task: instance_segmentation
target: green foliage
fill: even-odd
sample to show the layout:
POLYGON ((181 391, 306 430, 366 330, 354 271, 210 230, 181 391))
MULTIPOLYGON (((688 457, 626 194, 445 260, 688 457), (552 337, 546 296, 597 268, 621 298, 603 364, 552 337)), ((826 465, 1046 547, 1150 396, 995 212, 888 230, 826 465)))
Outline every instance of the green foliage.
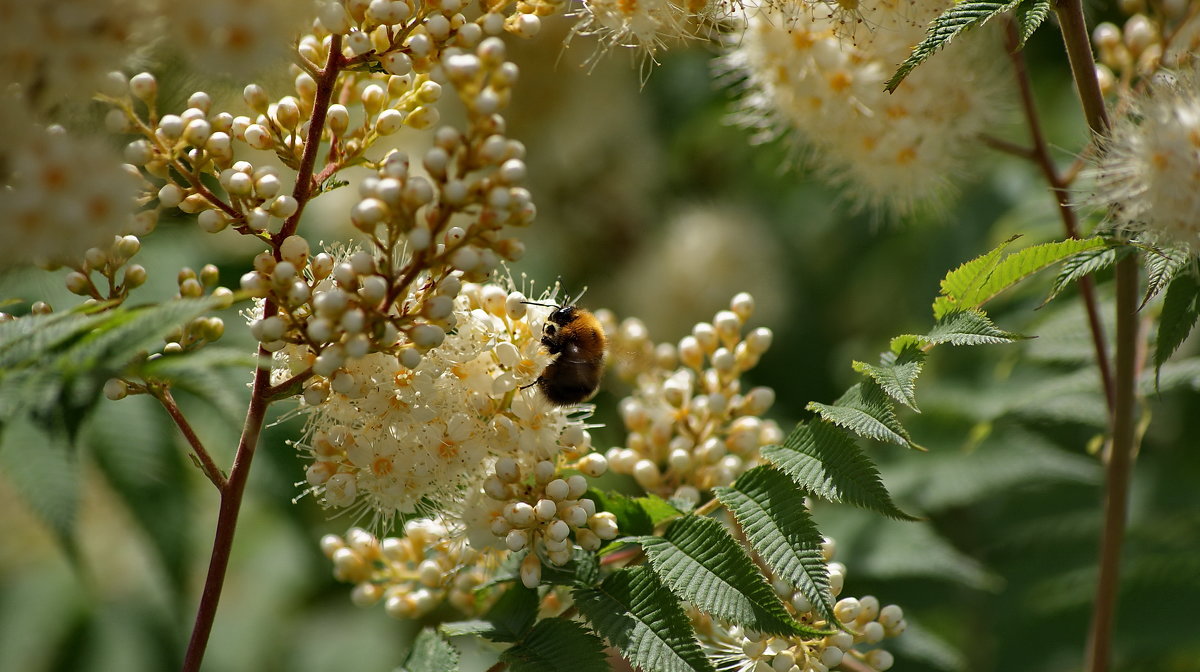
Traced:
POLYGON ((183 595, 188 585, 192 566, 192 499, 187 488, 179 488, 190 468, 184 457, 184 451, 174 445, 179 433, 156 402, 148 397, 141 396, 106 405, 103 412, 92 416, 83 434, 96 464, 113 490, 126 506, 130 514, 144 530, 163 564, 177 594, 183 595))
POLYGON ((925 352, 912 344, 901 349, 900 353, 886 352, 881 355, 881 362, 879 366, 872 365, 857 361, 852 364, 854 370, 864 374, 874 380, 877 385, 893 399, 918 412, 915 394, 915 383, 924 365, 925 352))
POLYGON ((1043 302, 1044 305, 1054 299, 1063 291, 1083 278, 1098 272, 1115 264, 1121 254, 1127 252, 1121 248, 1111 248, 1090 249, 1073 255, 1065 260, 1050 292, 1043 302))
POLYGON ((431 628, 425 628, 417 635, 412 648, 401 667, 399 672, 457 672, 459 655, 457 650, 436 631, 431 628))
POLYGON ((612 645, 619 649, 632 664, 644 670, 659 672, 712 672, 713 668, 694 637, 687 617, 677 599, 661 582, 649 567, 637 566, 619 570, 608 576, 598 587, 575 589, 573 594, 577 607, 596 631, 612 645))
POLYGON ((655 495, 652 494, 645 497, 639 497, 634 500, 643 510, 650 517, 652 524, 656 526, 668 520, 682 515, 682 512, 671 503, 655 495))
POLYGON ((538 607, 538 596, 535 590, 527 588, 519 582, 513 582, 500 596, 484 616, 484 620, 492 624, 492 630, 484 636, 497 641, 517 641, 528 631, 536 619, 538 607))
POLYGON ((140 363, 132 372, 145 379, 165 382, 175 389, 185 391, 207 402, 219 411, 226 420, 238 424, 242 423, 245 410, 243 386, 231 382, 229 378, 222 375, 222 370, 236 370, 241 377, 258 365, 258 359, 249 350, 215 345, 207 345, 194 352, 168 354, 140 363))
POLYGON ((983 311, 976 309, 967 309, 949 313, 942 317, 928 333, 918 338, 922 343, 930 345, 946 344, 960 346, 988 345, 1010 343, 1026 338, 1022 335, 999 329, 983 311))
POLYGON ((988 253, 964 264, 947 275, 941 284, 941 295, 933 302, 934 317, 940 319, 954 312, 978 308, 999 294, 1033 274, 1072 256, 1088 250, 1096 250, 1109 246, 1103 238, 1094 237, 1085 239, 1072 239, 1035 245, 1010 254, 1001 259, 1001 253, 1014 239, 1007 241, 988 253))
POLYGON ((872 379, 868 378, 852 387, 832 405, 810 402, 807 408, 819 414, 824 420, 852 431, 862 437, 919 449, 895 415, 891 402, 881 386, 872 379))
POLYGON ((26 418, 18 418, 6 423, 4 433, 0 437, 0 471, 37 516, 53 531, 68 555, 75 556, 75 530, 81 493, 79 456, 72 450, 61 433, 47 431, 26 418))
POLYGON ((1160 369, 1179 347, 1192 331, 1200 315, 1200 281, 1193 273, 1179 273, 1170 283, 1167 289, 1160 320, 1154 355, 1156 371, 1160 369))
POLYGON ((750 544, 775 575, 801 592, 824 620, 833 623, 837 621, 833 614, 834 601, 829 586, 828 571, 821 549, 823 538, 803 503, 805 492, 780 471, 767 467, 757 467, 742 474, 731 486, 715 488, 715 494, 734 516, 750 544))
MULTIPOLYGON (((964 31, 982 25, 995 16, 1015 8, 1029 0, 965 0, 954 4, 930 24, 925 38, 913 48, 912 54, 904 61, 885 85, 887 92, 893 92, 914 68, 918 66, 964 31)), ((1022 34, 1027 29, 1031 33, 1036 24, 1031 28, 1027 28, 1026 21, 1022 21, 1022 34)))
POLYGON ((687 516, 673 522, 661 537, 651 536, 638 537, 634 540, 641 545, 658 577, 678 597, 694 605, 703 612, 733 623, 764 633, 783 635, 799 634, 805 629, 793 620, 746 553, 718 521, 705 517, 687 516))
POLYGON ((145 357, 145 352, 161 343, 163 336, 171 330, 213 309, 219 301, 209 299, 179 299, 145 307, 120 306, 100 312, 73 311, 60 314, 32 315, 0 324, 0 425, 22 415, 31 417, 46 425, 64 427, 72 437, 97 400, 104 383, 110 378, 126 371, 145 357))
POLYGON ((1094 484, 1100 481, 1100 469, 1093 459, 1065 452, 1041 435, 1008 422, 989 432, 980 443, 963 446, 960 450, 936 450, 919 460, 901 461, 888 470, 890 489, 898 495, 915 502, 925 511, 934 513, 965 506, 988 498, 1042 485, 1068 482, 1094 484))
POLYGON ((1019 46, 1023 46, 1032 35, 1048 16, 1052 8, 1049 0, 1033 0, 1029 2, 1022 2, 1016 9, 1015 15, 1018 28, 1018 34, 1019 46))
POLYGON ((516 644, 503 652, 500 658, 514 672, 605 672, 610 669, 605 659, 604 642, 580 623, 560 618, 541 620, 516 644))
POLYGON ((798 424, 781 446, 769 446, 762 449, 763 456, 789 476, 802 490, 831 502, 843 502, 871 510, 889 517, 905 520, 917 519, 897 508, 880 480, 877 468, 846 434, 830 423, 820 420, 798 424))
POLYGON ((1165 289, 1182 270, 1189 267, 1191 263, 1191 258, 1185 249, 1180 247, 1152 248, 1146 254, 1145 263, 1147 274, 1147 290, 1142 302, 1142 307, 1165 289))

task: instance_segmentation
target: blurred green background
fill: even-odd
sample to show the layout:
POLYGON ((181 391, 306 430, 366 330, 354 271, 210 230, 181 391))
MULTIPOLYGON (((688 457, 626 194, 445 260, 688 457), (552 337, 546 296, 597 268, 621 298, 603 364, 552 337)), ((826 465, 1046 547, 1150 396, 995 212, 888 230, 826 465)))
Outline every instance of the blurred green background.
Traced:
MULTIPOLYGON (((509 134, 525 143, 539 221, 521 234, 530 254, 510 270, 546 286, 559 277, 572 295, 586 286, 585 305, 643 319, 656 341, 675 341, 742 291, 752 291, 760 308, 751 323, 774 329, 774 346, 748 380, 777 390, 772 416, 786 429, 806 415, 806 402, 834 400, 855 379, 850 360, 874 361, 891 336, 928 329, 937 282, 946 271, 1019 232, 1026 244, 1061 236, 1052 199, 1032 166, 979 147, 970 174, 936 213, 899 222, 877 213, 855 213, 836 190, 802 169, 799 150, 785 142, 752 148, 745 132, 725 124, 733 94, 712 84, 711 49, 699 46, 667 52, 644 85, 629 53, 611 53, 589 72, 581 66, 592 46, 579 38, 566 51, 547 34, 511 53, 523 73, 509 118, 509 134)), ((913 628, 893 644, 897 670, 1058 671, 1081 669, 1100 527, 1101 471, 1093 455, 1105 419, 1085 325, 1072 291, 1050 306, 1036 310, 1053 277, 1048 273, 991 306, 998 325, 1039 337, 1020 345, 935 351, 917 390, 923 414, 904 417, 928 454, 877 446, 869 448, 901 506, 928 516, 926 523, 899 523, 841 507, 819 506, 817 513, 849 571, 843 596, 870 594, 903 606, 913 628)), ((84 431, 83 447, 70 457, 41 455, 9 432, 0 455, 0 672, 169 670, 179 666, 207 563, 218 498, 209 483, 187 462, 181 441, 163 414, 144 398, 102 404, 84 431), (65 493, 55 504, 73 515, 77 542, 63 545, 29 505, 31 491, 56 488, 65 493)), ((392 670, 419 623, 396 622, 377 608, 355 609, 316 545, 321 535, 347 527, 299 494, 304 467, 286 442, 300 426, 280 408, 255 461, 226 586, 204 668, 213 672, 392 670)), ((1200 501, 1194 485, 1200 482, 1200 366, 1181 371, 1181 385, 1147 397, 1147 430, 1135 472, 1116 638, 1116 670, 1175 672, 1200 671, 1200 501)), ((208 237, 183 220, 162 222, 139 256, 152 278, 141 298, 152 300, 173 294, 179 267, 218 263, 224 284, 234 286, 256 249, 230 232, 208 237)), ((1027 48, 1048 135, 1064 164, 1086 139, 1056 32, 1049 24, 1027 48)), ((241 420, 234 408, 215 408, 181 392, 181 402, 221 466, 229 464, 241 420)), ((190 91, 203 87, 237 114, 241 84, 186 74, 169 60, 157 71, 167 99, 181 105, 190 91)), ((0 298, 46 299, 56 306, 71 306, 59 273, 11 272, 0 277, 0 298)), ((305 214, 310 241, 344 239, 352 189, 330 193, 305 214)), ((600 449, 623 441, 615 404, 626 391, 612 377, 597 398, 600 449)), ((251 348, 241 317, 229 313, 226 339, 251 348)), ((489 652, 464 640, 468 670, 486 668, 489 652)), ((227 372, 226 383, 243 392, 249 372, 227 372)), ((284 95, 286 78, 261 80, 275 96, 284 95)), ((1015 121, 996 134, 1025 142, 1015 121)), ((1195 357, 1194 339, 1176 358, 1195 357)))

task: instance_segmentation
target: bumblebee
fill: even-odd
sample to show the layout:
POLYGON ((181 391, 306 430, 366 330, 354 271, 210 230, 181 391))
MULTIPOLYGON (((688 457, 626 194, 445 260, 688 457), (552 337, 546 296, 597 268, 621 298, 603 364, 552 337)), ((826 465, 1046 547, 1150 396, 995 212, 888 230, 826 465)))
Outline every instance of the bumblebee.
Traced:
POLYGON ((584 401, 592 397, 597 391, 603 371, 606 346, 606 337, 599 321, 590 311, 574 305, 555 306, 543 326, 541 342, 555 358, 544 370, 535 383, 547 400, 557 405, 567 405, 584 401))

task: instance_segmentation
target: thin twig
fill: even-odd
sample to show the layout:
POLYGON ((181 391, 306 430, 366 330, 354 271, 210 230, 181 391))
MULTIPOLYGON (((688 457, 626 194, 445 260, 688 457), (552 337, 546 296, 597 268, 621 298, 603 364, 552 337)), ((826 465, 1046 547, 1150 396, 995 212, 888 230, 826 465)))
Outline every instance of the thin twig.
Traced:
MULTIPOLYGON (((1117 333, 1115 376, 1116 396, 1112 419, 1112 444, 1106 470, 1104 509, 1104 526, 1102 530, 1098 578, 1085 659, 1085 671, 1090 672, 1107 672, 1110 666, 1112 634, 1119 588, 1119 566, 1127 514, 1129 482, 1136 444, 1135 412, 1136 408, 1136 381, 1140 343, 1137 304, 1139 271, 1137 254, 1117 261, 1115 272, 1117 333)), ((1110 125, 1095 71, 1081 0, 1059 0, 1055 8, 1088 126, 1096 138, 1105 137, 1110 125)))
MULTIPOLYGON (((182 672, 198 672, 209 640, 227 569, 250 465, 260 436, 267 408, 266 392, 269 388, 270 369, 260 367, 255 370, 251 397, 242 434, 229 476, 222 490, 213 546, 208 570, 192 633, 182 666, 182 672)), ((269 358, 271 354, 260 347, 259 356, 269 358)), ((265 314, 274 306, 268 303, 263 310, 265 314)))
POLYGON ((987 134, 981 134, 979 138, 985 145, 995 150, 1015 156, 1019 158, 1031 161, 1036 161, 1035 153, 1033 149, 987 134))
POLYGON ((217 466, 173 398, 169 388, 165 387, 149 388, 150 394, 160 402, 180 430, 191 447, 201 469, 211 482, 221 491, 225 488, 226 478, 217 466))
MULTIPOLYGON (((1068 186, 1060 174, 1050 155, 1042 129, 1032 89, 1029 73, 1020 45, 1015 23, 1011 19, 1006 22, 1005 41, 1016 78, 1023 112, 1029 129, 1032 146, 1029 158, 1038 165, 1053 193, 1066 234, 1069 238, 1079 238, 1077 215, 1070 202, 1068 186)), ((1105 394, 1109 417, 1112 417, 1116 399, 1104 327, 1100 318, 1093 279, 1086 275, 1077 282, 1081 298, 1084 304, 1095 356, 1105 394)))

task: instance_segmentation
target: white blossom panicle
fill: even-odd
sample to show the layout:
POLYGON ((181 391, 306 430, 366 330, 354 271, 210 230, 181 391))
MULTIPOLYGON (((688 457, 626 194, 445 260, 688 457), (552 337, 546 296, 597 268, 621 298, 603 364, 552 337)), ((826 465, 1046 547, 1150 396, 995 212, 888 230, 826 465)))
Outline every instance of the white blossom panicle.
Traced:
POLYGON ((288 53, 288 46, 305 26, 301 18, 306 12, 298 12, 296 0, 205 0, 201 2, 182 2, 166 0, 161 6, 166 24, 174 43, 194 62, 210 70, 232 73, 256 72, 270 65, 284 63, 288 53))
POLYGON ((1095 190, 1089 201, 1109 207, 1109 218, 1124 231, 1143 234, 1157 243, 1184 245, 1192 255, 1200 253, 1200 168, 1200 70, 1193 68, 1175 75, 1163 73, 1141 94, 1132 99, 1126 114, 1116 121, 1090 174, 1095 182, 1095 190))
POLYGON ((140 32, 151 13, 143 0, 58 0, 52 3, 23 0, 0 0, 0 22, 5 36, 0 43, 0 81, 17 85, 22 93, 23 102, 33 109, 43 110, 68 98, 86 100, 86 95, 100 85, 105 73, 120 65, 136 42, 135 33, 140 32))
POLYGON ((700 322, 679 343, 654 346, 640 320, 628 319, 614 330, 613 351, 632 353, 618 364, 618 373, 636 384, 634 393, 620 402, 620 411, 628 433, 625 446, 610 449, 605 456, 615 472, 631 475, 649 493, 698 503, 702 494, 714 487, 728 485, 746 470, 760 463, 759 448, 783 441, 783 433, 775 421, 761 418, 774 402, 774 391, 766 386, 743 389, 741 375, 756 365, 771 343, 773 333, 763 326, 743 334, 743 329, 754 308, 754 299, 744 292, 733 297, 728 310, 719 311, 711 322, 700 322))
MULTIPOLYGON (((879 646, 883 639, 900 636, 907 628, 902 608, 897 605, 881 605, 879 599, 871 595, 841 598, 833 605, 833 615, 844 629, 821 613, 804 593, 776 577, 771 583, 790 615, 802 624, 823 629, 836 629, 836 633, 820 638, 786 637, 765 635, 722 623, 694 609, 688 612, 703 647, 719 669, 740 672, 784 671, 789 672, 828 672, 852 660, 855 669, 883 672, 893 667, 894 659, 890 652, 879 646)), ((836 543, 826 536, 821 548, 827 568, 831 598, 839 598, 847 572, 844 564, 832 560, 836 543)))
POLYGON ((848 199, 861 206, 881 207, 902 215, 943 192, 982 132, 992 125, 1001 106, 993 70, 985 64, 990 42, 973 34, 963 36, 913 71, 892 95, 884 91, 884 84, 925 34, 927 23, 951 5, 951 0, 864 0, 853 4, 852 15, 806 4, 770 3, 748 13, 745 32, 735 32, 731 46, 718 65, 743 89, 735 122, 758 132, 752 141, 763 142, 787 134, 810 150, 813 160, 835 183, 845 186, 848 199))
POLYGON ((123 167, 114 152, 99 140, 69 136, 61 127, 45 128, 27 121, 16 128, 5 128, 2 134, 15 140, 0 147, 0 162, 10 172, 0 177, 0 224, 3 228, 5 244, 0 251, 0 267, 23 263, 80 264, 86 251, 97 246, 109 247, 115 236, 125 230, 131 219, 137 182, 123 167))

